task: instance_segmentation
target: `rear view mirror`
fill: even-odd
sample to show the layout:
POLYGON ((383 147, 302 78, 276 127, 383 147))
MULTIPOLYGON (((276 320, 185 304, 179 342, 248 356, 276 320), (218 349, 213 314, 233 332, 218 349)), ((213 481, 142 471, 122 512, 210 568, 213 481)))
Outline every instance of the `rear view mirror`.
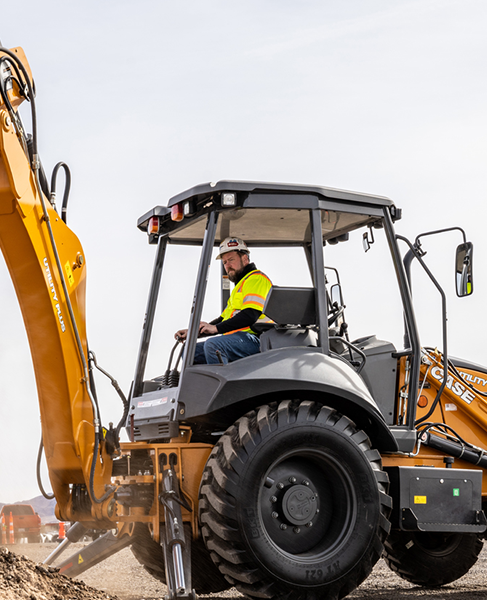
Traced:
POLYGON ((473 293, 473 244, 470 242, 466 242, 457 246, 455 267, 456 287, 457 296, 462 297, 470 295, 473 293))
POLYGON ((372 227, 369 227, 369 231, 364 232, 362 240, 363 244, 363 248, 365 252, 368 252, 371 246, 375 241, 373 232, 372 227))
POLYGON ((340 284, 333 284, 335 285, 331 286, 330 292, 331 298, 331 304, 333 305, 336 303, 339 307, 344 305, 342 295, 341 288, 340 284))

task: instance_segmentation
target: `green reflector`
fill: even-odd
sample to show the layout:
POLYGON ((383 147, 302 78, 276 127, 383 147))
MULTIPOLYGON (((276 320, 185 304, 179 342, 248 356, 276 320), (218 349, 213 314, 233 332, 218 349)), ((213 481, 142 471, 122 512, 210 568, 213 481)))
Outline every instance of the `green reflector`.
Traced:
POLYGON ((453 488, 453 496, 458 496, 460 495, 460 491, 459 488, 453 488))

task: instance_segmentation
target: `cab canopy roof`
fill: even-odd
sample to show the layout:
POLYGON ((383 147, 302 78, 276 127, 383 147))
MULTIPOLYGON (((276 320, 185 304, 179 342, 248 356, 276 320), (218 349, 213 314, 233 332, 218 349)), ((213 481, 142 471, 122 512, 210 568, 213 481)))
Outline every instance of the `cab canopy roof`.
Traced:
POLYGON ((204 236, 208 212, 216 211, 220 214, 217 228, 216 243, 228 236, 240 237, 250 244, 256 246, 279 245, 302 245, 311 242, 309 211, 315 209, 322 210, 323 240, 331 240, 355 229, 382 220, 385 210, 389 210, 393 220, 400 218, 400 212, 389 198, 317 186, 272 183, 233 181, 222 181, 215 183, 200 184, 171 198, 167 207, 157 206, 138 219, 138 228, 149 233, 149 241, 155 244, 160 236, 168 236, 168 242, 179 244, 201 244, 204 236))

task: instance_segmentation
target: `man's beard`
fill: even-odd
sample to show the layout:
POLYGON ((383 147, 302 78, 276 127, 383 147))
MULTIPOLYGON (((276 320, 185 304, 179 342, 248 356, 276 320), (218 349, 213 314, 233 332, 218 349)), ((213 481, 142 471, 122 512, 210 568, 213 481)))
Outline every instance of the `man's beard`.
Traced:
POLYGON ((240 268, 242 269, 236 270, 232 273, 228 273, 228 277, 229 279, 232 283, 236 283, 240 279, 241 275, 245 268, 245 267, 240 268))

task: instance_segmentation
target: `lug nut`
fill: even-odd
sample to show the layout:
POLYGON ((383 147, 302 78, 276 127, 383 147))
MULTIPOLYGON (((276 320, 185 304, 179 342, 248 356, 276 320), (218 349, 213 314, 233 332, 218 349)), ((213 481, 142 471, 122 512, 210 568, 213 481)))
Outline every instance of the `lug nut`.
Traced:
POLYGON ((306 526, 307 528, 308 526, 308 528, 313 526, 313 522, 311 521, 307 523, 306 526))
POLYGON ((277 497, 275 496, 271 496, 270 499, 271 503, 273 503, 277 502, 277 497))
POLYGON ((282 530, 286 530, 287 529, 287 525, 284 523, 283 522, 280 526, 281 531, 282 530))
POLYGON ((272 518, 277 519, 279 515, 276 511, 273 511, 271 514, 272 518))
POLYGON ((281 490, 285 487, 283 483, 281 482, 279 482, 276 487, 281 490))
POLYGON ((311 483, 307 480, 303 480, 302 483, 302 485, 309 486, 310 484, 311 483))
POLYGON ((300 533, 300 529, 299 527, 295 527, 293 530, 295 534, 299 534, 300 533))
POLYGON ((295 484, 297 480, 296 479, 296 478, 292 476, 293 477, 289 477, 289 482, 293 484, 295 484))

